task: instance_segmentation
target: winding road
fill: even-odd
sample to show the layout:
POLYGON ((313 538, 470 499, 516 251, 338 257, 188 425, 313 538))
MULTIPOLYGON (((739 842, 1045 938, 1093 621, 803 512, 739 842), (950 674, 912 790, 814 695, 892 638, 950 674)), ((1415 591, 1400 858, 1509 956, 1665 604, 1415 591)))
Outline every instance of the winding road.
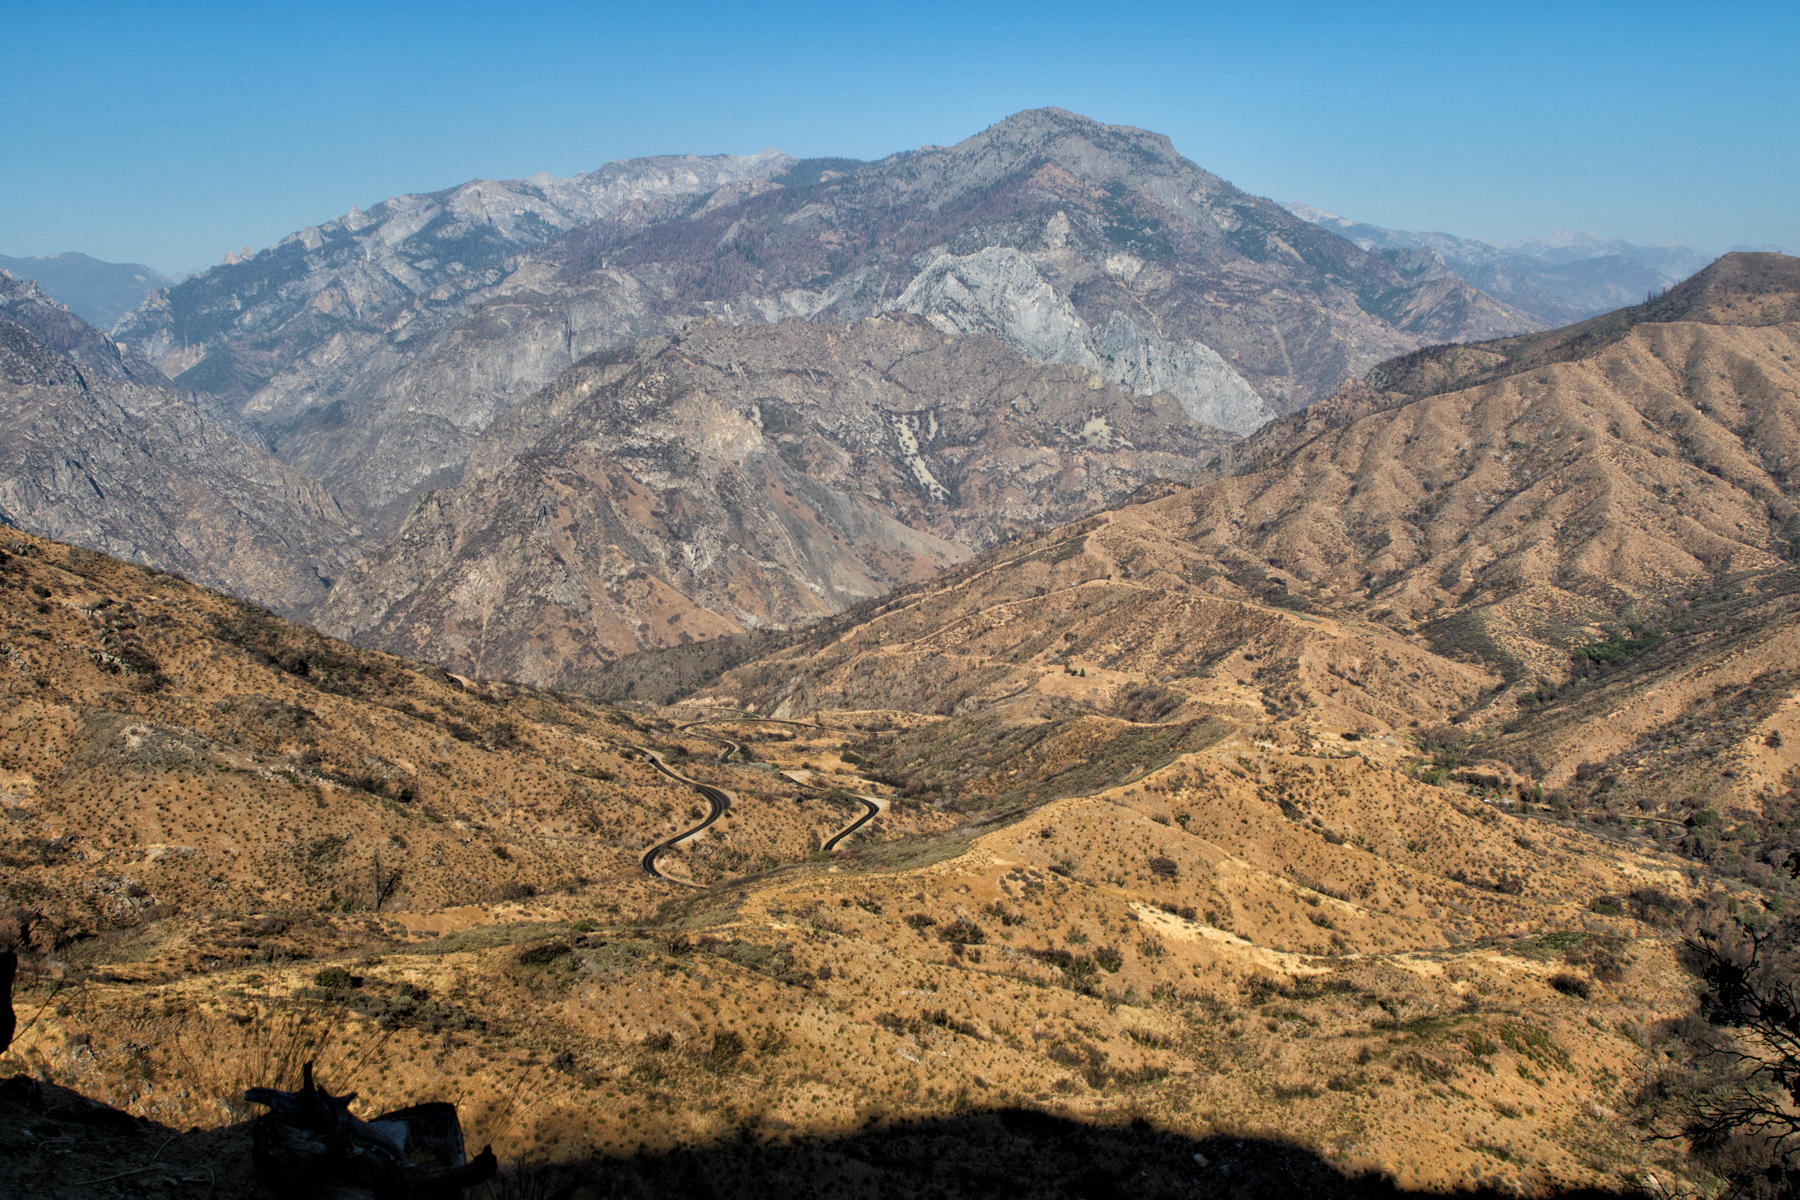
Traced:
POLYGON ((853 834, 884 811, 887 804, 886 800, 861 794, 853 794, 854 798, 866 805, 866 811, 850 823, 826 839, 821 846, 821 852, 830 853, 845 839, 853 834))
MULTIPOLYGON (((708 803, 708 813, 699 823, 651 846, 639 857, 642 869, 653 877, 685 886, 700 887, 705 885, 667 875, 657 865, 657 858, 670 849, 698 835, 720 819, 735 801, 735 796, 727 790, 692 779, 673 770, 658 752, 646 749, 642 752, 661 774, 698 792, 708 803)), ((852 792, 853 797, 865 806, 864 812, 823 841, 820 852, 829 853, 887 809, 888 800, 852 792)), ((703 725, 733 721, 743 721, 821 729, 826 728, 814 723, 772 718, 731 716, 696 720, 679 726, 678 731, 687 731, 703 725)), ((743 743, 717 735, 702 735, 724 746, 717 761, 728 763, 734 755, 745 762, 750 758, 743 743)), ((786 777, 799 786, 823 791, 818 785, 783 772, 786 777)))
POLYGON ((698 791, 707 802, 710 809, 699 823, 651 846, 640 857, 640 866, 651 876, 687 886, 699 887, 703 885, 665 875, 656 864, 657 858, 672 847, 698 835, 720 819, 730 808, 734 800, 732 792, 687 777, 673 770, 657 751, 645 750, 646 756, 658 771, 673 780, 698 791))
MULTIPOLYGON (((702 734, 701 736, 719 743, 723 748, 718 758, 719 763, 728 763, 734 755, 743 761, 750 761, 744 744, 735 740, 717 735, 702 734)), ((684 732, 700 726, 716 723, 719 719, 702 719, 677 726, 677 732, 684 732)))

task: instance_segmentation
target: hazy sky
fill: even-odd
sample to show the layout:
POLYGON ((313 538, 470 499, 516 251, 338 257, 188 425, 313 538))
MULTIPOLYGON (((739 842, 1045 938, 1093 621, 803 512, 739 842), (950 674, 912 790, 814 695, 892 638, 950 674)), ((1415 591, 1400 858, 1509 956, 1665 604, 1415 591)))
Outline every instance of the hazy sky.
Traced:
POLYGON ((31 255, 71 249, 174 271, 207 266, 241 244, 259 248, 298 228, 401 192, 434 190, 469 178, 578 173, 616 158, 656 153, 782 151, 870 158, 928 143, 952 143, 1019 109, 1049 104, 1169 134, 1180 153, 1253 193, 1311 203, 1373 223, 1509 241, 1570 225, 1641 242, 1679 241, 1713 252, 1744 242, 1800 248, 1800 4, 1342 4, 940 3, 796 5, 457 3, 63 3, 9 6, 0 94, 0 253, 31 255))

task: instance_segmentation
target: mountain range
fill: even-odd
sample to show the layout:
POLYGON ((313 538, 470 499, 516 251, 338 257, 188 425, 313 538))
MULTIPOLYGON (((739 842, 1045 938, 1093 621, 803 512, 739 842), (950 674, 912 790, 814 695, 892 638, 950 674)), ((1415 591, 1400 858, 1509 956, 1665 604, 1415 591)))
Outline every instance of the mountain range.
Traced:
POLYGON ((1131 1195, 1720 1194, 1762 1160, 1684 1140, 1683 1116, 1755 1080, 1691 1067, 1714 1036, 1695 950, 1739 935, 1790 947, 1800 820, 1800 259, 1733 253, 1630 305, 1557 326, 1471 286, 1436 248, 1359 245, 1210 176, 1152 134, 1037 109, 960 142, 865 163, 764 156, 640 160, 572 179, 476 183, 355 213, 165 290, 106 335, 28 283, 0 276, 0 945, 18 950, 21 1024, 0 1089, 0 1187, 98 1195, 257 1185, 242 1096, 311 1069, 377 1111, 448 1099, 521 1194, 1131 1195))
MULTIPOLYGON (((1428 341, 1528 326, 1443 269, 1402 270, 1196 168, 1156 135, 1042 109, 1017 115, 961 143, 867 163, 760 156, 638 159, 570 179, 480 181, 351 213, 161 290, 113 330, 136 375, 229 443, 234 475, 265 474, 299 514, 334 513, 322 522, 262 513, 291 569, 279 572, 253 554, 196 557, 153 515, 130 538, 32 516, 84 493, 74 473, 37 469, 36 498, 12 506, 25 525, 171 568, 385 645, 547 682, 622 652, 827 614, 1030 528, 1115 502, 1152 479, 1194 479, 1236 431, 1325 396, 1345 372, 1428 341), (595 440, 633 434, 640 385, 679 407, 678 388, 704 387, 740 418, 789 422, 764 449, 724 446, 704 422, 677 421, 621 457, 595 440), (584 482, 568 520, 608 534, 560 560, 535 555, 541 486, 519 475, 555 462, 584 482), (687 379, 684 333, 763 369, 687 379), (725 454, 738 498, 724 508, 696 496, 691 466, 725 454), (829 459, 847 464, 827 487, 806 476, 829 459), (783 380, 812 381, 796 417, 783 380), (619 524, 621 507, 679 516, 619 524), (904 352, 911 381, 884 379, 904 352), (978 381, 958 392, 950 377, 966 369, 978 381)), ((167 490, 147 472, 104 490, 139 497, 167 490)), ((64 340, 113 344, 94 330, 64 340)))
POLYGON ((1710 261, 1711 255, 1677 244, 1645 246, 1561 228, 1548 237, 1501 245, 1450 234, 1393 230, 1347 218, 1303 203, 1284 205, 1297 216, 1338 233, 1367 250, 1421 256, 1452 271, 1496 299, 1551 326, 1574 322, 1637 302, 1690 276, 1710 261))
POLYGON ((202 399, 212 416, 322 480, 370 528, 394 529, 423 488, 453 482, 480 432, 579 358, 714 316, 733 321, 852 320, 899 310, 922 315, 947 331, 992 333, 1034 361, 1079 364, 1134 395, 1169 390, 1196 421, 1239 432, 1328 395, 1342 377, 1425 342, 1487 336, 1532 327, 1533 319, 1493 302, 1441 266, 1399 267, 1233 187, 1178 155, 1164 137, 1048 109, 1018 114, 954 146, 907 151, 873 163, 793 159, 771 152, 746 158, 637 159, 569 180, 479 181, 428 196, 402 197, 297 234, 245 261, 225 263, 160 293, 113 332, 202 399))
MULTIPOLYGON (((588 667, 576 693, 481 681, 342 643, 182 581, 9 530, 1 538, 0 798, 13 893, 30 896, 27 1002, 44 1010, 19 1051, 95 1099, 156 1115, 174 1164, 194 1161, 172 1130, 223 1124, 245 1079, 307 1058, 389 1106, 453 1088, 470 1130, 562 1185, 644 1196, 706 1180, 927 1196, 935 1160, 956 1156, 962 1190, 1056 1189, 1074 1138, 1115 1192, 1281 1195, 1300 1171, 1329 1190, 1578 1187, 1625 1196, 1647 1170, 1696 1191, 1723 1177, 1662 1134, 1700 1086, 1679 1067, 1697 1020, 1683 933, 1733 918, 1752 931, 1776 929, 1799 836, 1800 672, 1792 467, 1800 421, 1800 261, 1733 254, 1651 301, 1568 328, 1397 357, 1321 403, 1220 448, 1210 474, 991 548, 799 630, 693 641, 588 667), (50 954, 77 944, 95 976, 57 1009, 50 954)), ((922 484, 947 466, 879 451, 848 463, 825 446, 820 382, 856 378, 874 413, 1000 371, 1048 429, 1088 412, 1057 408, 1070 382, 1115 414, 1125 402, 1076 366, 1017 377, 1010 349, 908 316, 834 326, 706 324, 582 368, 490 429, 462 487, 528 487, 530 567, 691 515, 593 484, 637 454, 660 462, 684 419, 720 433, 711 457, 677 464, 727 503, 756 483, 799 491, 793 456, 820 477, 814 512, 849 513, 858 493, 821 503, 826 484, 864 477, 946 531, 980 519, 922 484)), ((418 534, 491 545, 429 603, 501 576, 491 544, 517 535, 453 513, 418 534)), ((48 1150, 20 1142, 0 1168, 79 1182, 48 1150)), ((208 1151, 215 1178, 251 1178, 247 1138, 208 1151)), ((1140 411, 1142 439, 1181 419, 1167 396, 1140 411)), ((940 397, 944 445, 968 437, 940 397)), ((746 525, 742 562, 774 544, 746 525)), ((512 642, 510 669, 543 668, 512 642)))

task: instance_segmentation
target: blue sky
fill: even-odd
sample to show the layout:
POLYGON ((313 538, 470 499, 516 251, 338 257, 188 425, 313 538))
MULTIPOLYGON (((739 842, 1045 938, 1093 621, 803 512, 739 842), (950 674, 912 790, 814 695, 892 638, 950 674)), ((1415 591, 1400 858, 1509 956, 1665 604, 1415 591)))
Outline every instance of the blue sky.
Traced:
POLYGON ((1508 241, 1566 225, 1645 242, 1678 241, 1716 252, 1741 242, 1800 248, 1800 4, 1507 4, 1376 5, 1088 3, 745 5, 465 4, 128 4, 67 2, 9 7, 0 84, 0 253, 33 255, 71 249, 173 271, 203 267, 243 244, 258 248, 354 206, 476 178, 575 173, 617 158, 653 153, 783 151, 869 158, 928 143, 951 143, 1019 109, 1050 104, 1168 134, 1182 154, 1250 191, 1384 224, 1508 241))

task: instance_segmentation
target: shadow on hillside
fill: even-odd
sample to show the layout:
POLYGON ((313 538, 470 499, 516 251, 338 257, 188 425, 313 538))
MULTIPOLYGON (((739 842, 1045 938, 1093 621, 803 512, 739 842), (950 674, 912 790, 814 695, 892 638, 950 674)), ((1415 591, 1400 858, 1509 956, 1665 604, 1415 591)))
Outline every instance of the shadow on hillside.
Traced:
MULTIPOLYGON (((978 1197, 1147 1200, 1211 1197, 1323 1200, 1333 1197, 1422 1197, 1378 1176, 1346 1173, 1310 1150, 1272 1140, 1218 1138, 1196 1139, 1160 1131, 1144 1122, 1106 1127, 1026 1110, 999 1110, 876 1127, 837 1136, 768 1141, 747 1130, 736 1139, 695 1149, 522 1170, 472 1194, 473 1198, 562 1198, 691 1197, 697 1200, 848 1198, 875 1200, 978 1197)), ((218 1196, 264 1196, 251 1167, 247 1125, 179 1133, 86 1100, 74 1092, 17 1078, 0 1081, 0 1192, 22 1197, 146 1195, 193 1187, 218 1196)), ((1625 1193, 1572 1190, 1537 1195, 1619 1200, 1625 1193)), ((1515 1194, 1472 1184, 1456 1196, 1495 1198, 1515 1194)))
MULTIPOLYGON (((716 1200, 769 1196, 882 1198, 886 1200, 965 1197, 1065 1197, 1091 1200, 1217 1197, 1322 1200, 1327 1197, 1418 1197, 1380 1176, 1347 1173, 1310 1150, 1273 1140, 1188 1137, 1158 1130, 1144 1121, 1118 1126, 1090 1124, 1028 1110, 999 1110, 879 1127, 840 1136, 765 1142, 752 1137, 692 1150, 640 1156, 542 1172, 550 1194, 604 1197, 686 1196, 716 1200)), ((1574 1190, 1537 1193, 1570 1197, 1619 1197, 1622 1193, 1574 1190)), ((1514 1193, 1472 1186, 1461 1196, 1497 1197, 1514 1193)))

